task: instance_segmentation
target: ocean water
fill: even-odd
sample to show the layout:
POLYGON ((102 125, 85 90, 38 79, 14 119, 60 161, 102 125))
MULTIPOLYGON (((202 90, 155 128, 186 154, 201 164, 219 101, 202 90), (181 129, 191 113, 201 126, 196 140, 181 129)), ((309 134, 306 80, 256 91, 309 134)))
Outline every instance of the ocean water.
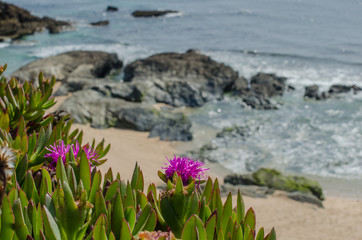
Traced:
POLYGON ((240 101, 228 97, 223 101, 209 103, 198 109, 186 110, 192 120, 195 140, 181 147, 186 149, 197 148, 210 141, 219 148, 213 152, 213 157, 231 171, 242 173, 262 167, 273 167, 289 173, 305 175, 319 180, 331 191, 362 197, 362 188, 358 187, 362 180, 362 94, 341 96, 341 99, 317 102, 303 100, 304 86, 318 84, 323 91, 333 84, 354 84, 362 86, 362 0, 341 1, 337 0, 228 0, 224 1, 206 0, 115 1, 75 0, 48 1, 44 0, 14 0, 10 2, 25 8, 39 16, 47 15, 58 19, 71 21, 75 28, 55 35, 50 35, 45 32, 25 37, 19 41, 0 43, 0 64, 8 63, 7 74, 34 60, 72 50, 98 50, 116 53, 126 64, 136 59, 163 52, 183 52, 191 48, 198 49, 203 53, 230 66, 247 78, 261 71, 288 77, 288 83, 297 89, 287 93, 279 100, 282 104, 277 111, 260 111, 242 108, 240 101), (247 126, 253 130, 247 138, 219 140, 214 137, 222 128, 234 125, 247 126), (132 18, 131 13, 135 10, 177 10, 181 12, 158 18, 132 18), (88 23, 108 19, 111 25, 103 27, 91 27, 88 23), (118 6, 119 12, 105 12, 107 5, 118 6))

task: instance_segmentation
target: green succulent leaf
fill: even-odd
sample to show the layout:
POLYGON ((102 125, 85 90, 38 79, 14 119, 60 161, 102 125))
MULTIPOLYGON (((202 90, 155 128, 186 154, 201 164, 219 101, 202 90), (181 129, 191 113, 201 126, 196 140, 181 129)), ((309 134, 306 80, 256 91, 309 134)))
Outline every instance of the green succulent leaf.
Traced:
POLYGON ((186 223, 182 233, 182 239, 193 239, 206 240, 207 238, 206 232, 202 222, 200 218, 196 215, 192 215, 188 220, 186 223))
POLYGON ((13 227, 15 223, 14 215, 9 200, 8 196, 5 194, 2 201, 1 212, 1 224, 0 239, 12 239, 12 238, 14 234, 14 229, 13 227))

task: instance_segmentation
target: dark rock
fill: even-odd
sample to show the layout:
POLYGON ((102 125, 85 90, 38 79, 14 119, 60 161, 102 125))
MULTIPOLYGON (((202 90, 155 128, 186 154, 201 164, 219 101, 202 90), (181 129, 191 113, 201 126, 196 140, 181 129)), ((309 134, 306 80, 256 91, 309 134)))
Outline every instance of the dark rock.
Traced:
POLYGON ((118 8, 114 6, 108 6, 106 10, 106 11, 110 12, 114 12, 118 11, 118 8))
POLYGON ((178 13, 178 11, 168 10, 161 11, 153 10, 151 11, 134 11, 132 14, 132 16, 137 17, 156 17, 163 16, 170 13, 178 13))
POLYGON ((206 102, 212 100, 219 100, 223 98, 223 93, 230 88, 238 78, 238 73, 234 71, 229 67, 214 61, 209 57, 198 53, 194 50, 190 50, 184 54, 172 53, 166 53, 154 55, 146 59, 138 60, 126 66, 124 72, 124 81, 133 83, 143 90, 145 97, 148 101, 160 102, 175 106, 190 106, 192 107, 201 106, 206 102))
POLYGON ((229 174, 231 175, 227 175, 224 179, 224 183, 229 183, 233 185, 256 185, 253 176, 250 174, 242 174, 244 175, 236 174, 229 174))
POLYGON ((216 137, 218 138, 231 137, 233 138, 238 137, 245 137, 250 135, 250 131, 251 131, 249 127, 239 126, 231 126, 233 127, 229 127, 223 128, 221 132, 217 133, 216 137))
POLYGON ((362 90, 361 88, 355 85, 349 85, 351 86, 343 85, 333 85, 329 88, 328 93, 331 95, 338 94, 347 93, 351 91, 354 91, 352 92, 356 93, 362 90))
POLYGON ((116 54, 94 51, 73 51, 35 61, 28 64, 22 67, 12 74, 13 76, 22 81, 33 81, 37 79, 39 72, 44 72, 44 77, 48 78, 55 76, 57 80, 67 82, 68 78, 79 79, 92 79, 103 78, 108 75, 111 71, 122 68, 122 63, 118 58, 116 54))
POLYGON ((243 93, 248 91, 248 83, 247 79, 243 77, 239 77, 234 83, 231 87, 231 91, 236 92, 243 93))
POLYGON ((267 187, 262 186, 248 185, 240 185, 234 186, 236 185, 228 184, 227 183, 220 186, 220 192, 222 196, 227 196, 230 191, 233 195, 238 193, 239 190, 243 196, 247 196, 255 198, 265 198, 269 195, 272 195, 275 191, 267 187))
POLYGON ((284 92, 285 88, 285 83, 287 79, 284 77, 279 77, 274 74, 258 73, 258 74, 252 77, 251 80, 251 90, 258 94, 260 96, 266 97, 267 98, 277 96, 282 96, 284 92))
POLYGON ((229 175, 225 177, 224 182, 230 183, 235 185, 242 184, 264 186, 277 190, 281 190, 289 192, 293 192, 296 191, 304 193, 309 193, 315 196, 320 200, 324 200, 324 196, 322 190, 320 186, 316 181, 310 180, 304 177, 296 176, 288 176, 284 175, 280 172, 274 169, 262 168, 251 174, 239 175, 229 175))
POLYGON ((319 87, 316 85, 311 85, 313 86, 309 86, 305 87, 305 89, 304 98, 315 99, 315 100, 319 100, 321 99, 321 95, 319 93, 319 87))
POLYGON ((26 10, 11 4, 0 2, 0 41, 7 39, 17 39, 22 37, 26 35, 32 34, 45 28, 47 28, 50 33, 58 33, 63 27, 70 26, 70 24, 66 22, 62 21, 58 21, 48 17, 44 17, 42 18, 31 15, 29 11, 26 10))
POLYGON ((308 203, 313 204, 321 208, 323 208, 323 206, 322 201, 315 196, 314 195, 298 192, 288 192, 287 191, 286 196, 292 199, 300 202, 304 202, 308 203))
POLYGON ((261 110, 273 110, 278 109, 277 105, 274 103, 269 99, 259 95, 253 92, 249 92, 245 94, 240 95, 244 103, 248 106, 254 109, 261 110))
POLYGON ((90 23, 90 25, 95 26, 105 26, 109 25, 109 21, 107 20, 102 21, 94 22, 90 23))
POLYGON ((359 87, 355 85, 347 85, 335 84, 337 85, 332 85, 327 92, 323 92, 319 93, 319 87, 316 85, 309 86, 305 87, 305 92, 304 97, 307 98, 317 100, 324 100, 330 98, 337 98, 342 94, 348 93, 352 91, 355 94, 362 90, 362 88, 359 87))
POLYGON ((160 137, 160 140, 181 141, 191 141, 193 137, 190 131, 191 126, 191 122, 185 115, 181 113, 171 114, 166 114, 161 112, 160 120, 152 127, 149 137, 160 137))

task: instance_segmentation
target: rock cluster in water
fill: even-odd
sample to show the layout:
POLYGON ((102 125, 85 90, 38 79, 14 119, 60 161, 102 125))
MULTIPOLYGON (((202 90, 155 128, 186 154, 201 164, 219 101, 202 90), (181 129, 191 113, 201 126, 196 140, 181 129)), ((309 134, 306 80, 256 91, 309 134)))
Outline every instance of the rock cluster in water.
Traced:
POLYGON ((3 41, 7 39, 17 39, 22 37, 26 35, 32 34, 45 28, 49 30, 50 33, 57 33, 61 31, 63 27, 70 26, 69 22, 62 21, 58 21, 48 17, 41 18, 36 16, 31 15, 29 11, 18 7, 12 4, 8 4, 0 1, 0 41, 3 41))
POLYGON ((337 84, 331 86, 328 91, 323 92, 319 92, 319 86, 317 85, 313 85, 305 87, 305 91, 304 98, 318 100, 323 100, 331 98, 337 98, 342 94, 354 92, 352 93, 356 94, 361 91, 362 91, 362 88, 355 85, 345 85, 337 84))

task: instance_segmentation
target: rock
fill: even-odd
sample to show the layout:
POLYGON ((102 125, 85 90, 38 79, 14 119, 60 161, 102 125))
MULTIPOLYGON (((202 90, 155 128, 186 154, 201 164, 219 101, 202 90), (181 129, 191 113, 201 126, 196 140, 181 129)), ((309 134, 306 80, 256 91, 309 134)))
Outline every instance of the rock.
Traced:
POLYGON ((106 11, 110 12, 114 12, 118 11, 118 8, 114 6, 108 6, 106 10, 106 11))
POLYGON ((65 100, 59 109, 70 113, 75 122, 83 124, 89 124, 93 127, 98 128, 105 128, 112 127, 124 129, 130 129, 140 131, 150 131, 150 137, 160 137, 161 140, 177 141, 188 141, 192 139, 192 135, 190 131, 191 127, 191 123, 184 115, 170 112, 158 111, 150 105, 130 102, 120 98, 115 98, 105 95, 103 91, 89 89, 75 92, 72 96, 65 100))
POLYGON ((319 93, 319 87, 316 85, 311 85, 313 86, 309 86, 305 87, 304 99, 305 98, 313 99, 317 100, 320 100, 321 98, 320 94, 319 93))
POLYGON ((229 175, 225 177, 224 182, 229 183, 236 185, 243 184, 251 185, 266 186, 272 189, 285 191, 290 192, 298 191, 299 192, 312 194, 321 200, 324 200, 324 196, 322 190, 320 186, 316 181, 310 180, 304 177, 296 176, 288 176, 284 175, 280 172, 274 169, 262 168, 251 174, 237 175, 229 175))
POLYGON ((242 174, 244 175, 236 174, 228 174, 224 179, 224 183, 229 183, 233 185, 256 185, 253 176, 250 174, 242 174))
POLYGON ((245 137, 250 135, 250 131, 251 131, 249 127, 239 126, 231 126, 233 127, 229 127, 223 128, 221 132, 217 133, 216 137, 219 138, 232 137, 230 138, 241 137, 245 137))
POLYGON ((308 203, 313 204, 321 208, 324 208, 323 205, 322 201, 315 196, 314 195, 298 192, 287 192, 286 195, 287 197, 300 202, 304 202, 308 203))
POLYGON ((16 6, 12 4, 8 4, 0 1, 0 41, 7 39, 17 39, 23 36, 27 35, 32 34, 45 28, 47 28, 50 33, 58 33, 63 27, 70 26, 70 24, 64 21, 58 21, 48 17, 41 18, 36 16, 31 15, 29 11, 16 6))
POLYGON ((243 196, 247 196, 255 198, 266 198, 268 194, 269 195, 272 195, 275 191, 267 187, 262 186, 248 185, 240 185, 234 186, 236 185, 228 184, 227 183, 220 186, 220 192, 222 196, 227 196, 230 191, 233 195, 238 193, 239 190, 243 196))
POLYGON ((68 78, 94 79, 103 78, 108 75, 111 71, 121 68, 123 64, 118 58, 116 54, 94 51, 74 51, 38 60, 30 63, 22 67, 13 73, 13 76, 22 81, 33 81, 37 79, 39 72, 43 72, 45 78, 49 78, 55 76, 57 80, 67 82, 68 78))
POLYGON ((307 98, 317 100, 324 100, 330 98, 337 98, 342 94, 348 93, 352 91, 355 94, 362 90, 362 88, 359 87, 355 85, 347 85, 335 84, 337 85, 332 85, 327 92, 325 92, 319 93, 319 87, 316 85, 309 86, 305 87, 305 91, 304 98, 307 98))
POLYGON ((279 77, 274 74, 259 73, 257 74, 251 78, 251 90, 258 94, 260 96, 267 98, 277 96, 282 96, 286 87, 285 83, 287 79, 284 77, 279 77))
POLYGON ((269 99, 259 95, 254 92, 250 92, 250 91, 247 93, 245 93, 241 95, 240 96, 245 105, 250 107, 254 109, 261 110, 273 110, 278 109, 277 105, 269 99))
POLYGON ((219 100, 223 98, 223 93, 231 88, 231 87, 238 78, 238 73, 234 71, 229 67, 221 63, 217 63, 207 56, 200 54, 193 50, 190 50, 183 54, 175 53, 166 53, 154 55, 148 58, 136 61, 126 66, 124 72, 124 81, 133 83, 143 90, 145 97, 148 101, 161 102, 177 107, 184 106, 196 107, 201 106, 206 102, 212 100, 219 100))
POLYGON ((161 112, 160 120, 152 127, 149 137, 160 137, 160 140, 181 141, 191 141, 193 137, 190 131, 191 125, 191 121, 182 113, 178 113, 172 114, 164 112, 161 112))
POLYGON ((178 13, 178 11, 168 10, 161 11, 153 10, 151 11, 134 11, 132 14, 132 16, 137 17, 156 17, 163 16, 170 13, 178 13))
POLYGON ((90 25, 95 26, 105 26, 109 25, 109 21, 107 20, 102 21, 94 22, 90 23, 90 25))

